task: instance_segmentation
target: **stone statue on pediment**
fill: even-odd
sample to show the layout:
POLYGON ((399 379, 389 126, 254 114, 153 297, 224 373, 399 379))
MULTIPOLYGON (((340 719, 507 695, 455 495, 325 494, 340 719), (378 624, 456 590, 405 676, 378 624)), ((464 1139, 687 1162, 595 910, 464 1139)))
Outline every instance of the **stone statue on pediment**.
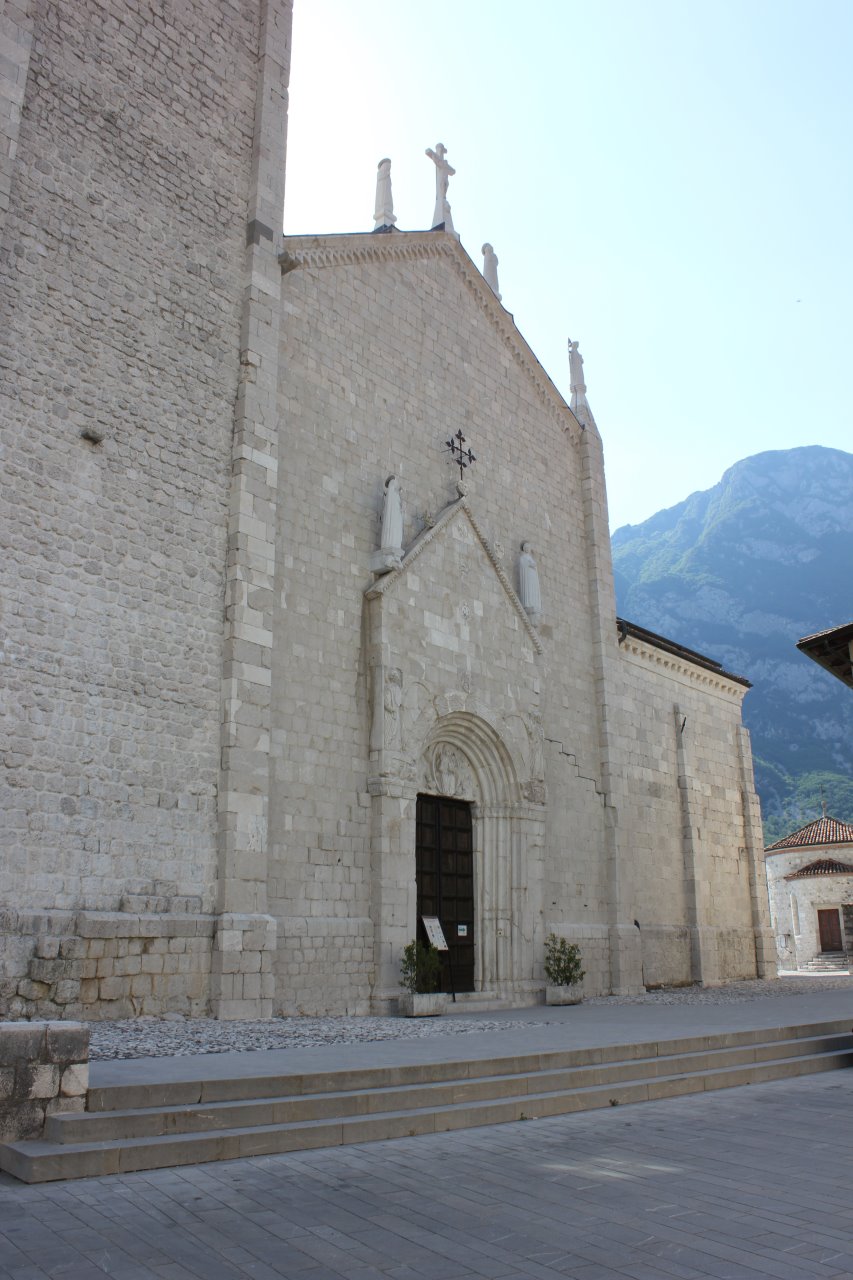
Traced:
POLYGON ((371 567, 375 573, 387 573, 401 565, 403 553, 403 517, 402 496, 398 479, 395 475, 389 475, 385 483, 379 550, 371 557, 371 567))
POLYGON ((492 290, 496 297, 500 302, 502 296, 499 289, 498 274, 498 258, 491 244, 487 243, 482 246, 482 252, 484 256, 484 263, 483 274, 486 282, 492 290))
POLYGON ((436 198, 432 225, 433 229, 443 226, 446 231, 455 234, 455 230, 453 225, 450 206, 447 196, 450 177, 455 175, 456 171, 446 160, 447 150, 443 143, 438 142, 435 150, 428 148, 425 153, 433 162, 436 168, 436 198))
POLYGON ((538 570, 533 553, 532 543, 525 541, 522 545, 518 563, 519 599, 528 616, 533 624, 537 625, 542 615, 541 593, 538 570))
POLYGON ((378 163, 375 209, 374 215, 375 225, 374 230, 380 230, 392 227, 397 222, 393 210, 393 201, 390 172, 391 166, 391 159, 385 158, 378 163))

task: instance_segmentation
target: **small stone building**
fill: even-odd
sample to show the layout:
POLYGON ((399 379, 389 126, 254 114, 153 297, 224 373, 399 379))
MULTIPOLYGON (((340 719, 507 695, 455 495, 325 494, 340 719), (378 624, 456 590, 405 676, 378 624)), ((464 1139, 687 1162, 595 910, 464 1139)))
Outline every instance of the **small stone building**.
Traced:
POLYGON ((853 950, 853 826, 824 815, 764 850, 772 924, 776 938, 780 967, 784 970, 796 970, 811 967, 847 969, 849 955, 853 950))
MULTIPOLYGON (((15 6, 6 26, 0 102, 10 140, 0 192, 0 337, 4 370, 0 420, 6 484, 2 511, 3 715, 0 725, 0 1016, 111 1017, 173 1011, 259 1018, 278 1012, 364 1012, 395 1007, 401 954, 425 914, 439 915, 451 939, 458 988, 478 1001, 532 1001, 542 993, 544 940, 552 930, 581 944, 589 992, 632 991, 665 983, 716 983, 775 972, 749 742, 740 714, 748 683, 702 655, 616 619, 601 438, 589 407, 577 344, 572 344, 572 402, 559 394, 497 295, 494 254, 482 274, 442 213, 429 231, 395 229, 386 175, 380 228, 339 235, 282 237, 291 10, 288 0, 182 0, 178 17, 158 0, 49 0, 15 6)), ((425 224, 433 174, 425 170, 425 224)))

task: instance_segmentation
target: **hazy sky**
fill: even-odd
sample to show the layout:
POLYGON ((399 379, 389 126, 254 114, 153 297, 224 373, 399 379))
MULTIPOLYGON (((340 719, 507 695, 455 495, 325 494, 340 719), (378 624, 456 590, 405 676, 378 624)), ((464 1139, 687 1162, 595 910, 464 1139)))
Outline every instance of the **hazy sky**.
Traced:
POLYGON ((851 392, 853 49, 853 0, 716 0, 530 0, 525 4, 489 0, 296 0, 285 228, 293 233, 372 231, 377 161, 390 156, 398 228, 429 228, 434 203, 434 167, 423 151, 442 140, 457 174, 449 186, 453 218, 467 252, 482 267, 481 245, 488 239, 498 253, 502 301, 559 389, 568 397, 567 337, 581 341, 589 399, 604 441, 612 528, 636 522, 716 482, 732 462, 763 450, 818 443, 853 451, 851 392))

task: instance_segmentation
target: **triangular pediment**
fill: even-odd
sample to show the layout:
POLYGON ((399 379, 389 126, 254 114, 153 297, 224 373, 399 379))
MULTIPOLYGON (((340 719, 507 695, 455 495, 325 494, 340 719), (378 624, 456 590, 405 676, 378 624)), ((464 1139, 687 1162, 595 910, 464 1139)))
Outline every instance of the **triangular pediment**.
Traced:
POLYGON ((285 237, 279 261, 284 274, 305 267, 320 269, 352 265, 411 263, 424 259, 442 260, 457 277, 496 331, 503 346, 509 350, 516 365, 533 385, 542 404, 559 419, 562 427, 575 442, 582 431, 590 429, 597 435, 597 428, 587 408, 588 420, 580 421, 560 392, 517 327, 512 314, 504 307, 455 235, 441 231, 415 232, 396 232, 386 234, 355 234, 285 237))
POLYGON ((465 521, 482 550, 511 608, 515 613, 538 655, 543 653, 542 643, 493 547, 484 533, 471 509, 467 498, 463 497, 448 506, 440 515, 432 526, 423 530, 407 550, 399 567, 379 578, 365 593, 367 599, 378 599, 390 592, 407 577, 427 549, 440 539, 450 536, 454 524, 459 521, 465 521))

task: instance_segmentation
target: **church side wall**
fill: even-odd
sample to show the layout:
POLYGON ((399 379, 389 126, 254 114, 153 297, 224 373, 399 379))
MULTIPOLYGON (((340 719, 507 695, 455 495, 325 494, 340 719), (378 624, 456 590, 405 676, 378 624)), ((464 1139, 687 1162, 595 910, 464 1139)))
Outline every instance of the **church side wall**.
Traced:
POLYGON ((186 960, 188 949, 208 949, 214 885, 225 537, 233 408, 237 384, 241 282, 257 71, 258 15, 256 5, 187 0, 172 10, 117 0, 54 0, 37 8, 0 262, 0 356, 7 392, 0 402, 5 481, 2 517, 5 552, 0 569, 5 628, 0 773, 3 824, 0 899, 10 910, 0 947, 0 1009, 51 1016, 81 1013, 81 973, 61 974, 54 960, 88 961, 85 1015, 204 1007, 209 959, 186 960), (110 966, 131 951, 128 920, 147 933, 155 957, 168 934, 193 980, 145 984, 140 973, 157 971, 157 959, 110 966), (116 916, 106 952, 80 931, 80 912, 116 916), (45 930, 45 916, 59 920, 46 954, 36 954, 34 934, 45 930), (190 948, 185 944, 187 912, 197 921, 190 948), (176 925, 151 923, 152 915, 181 918, 176 925))
POLYGON ((623 856, 642 940, 643 980, 647 986, 726 981, 756 976, 754 929, 750 905, 749 868, 737 734, 741 721, 741 688, 705 670, 627 638, 620 649, 622 770, 624 779, 623 856))
MULTIPOLYGON (((547 399, 516 360, 489 313, 495 299, 481 300, 455 256, 427 249, 414 261, 380 261, 377 238, 396 249, 397 237, 357 237, 351 260, 331 265, 300 265, 284 274, 280 389, 282 416, 289 426, 281 457, 279 572, 273 683, 270 910, 279 918, 277 997, 282 1010, 366 1011, 377 976, 371 910, 368 669, 364 593, 374 580, 369 565, 378 543, 384 481, 392 473, 401 478, 405 547, 454 499, 457 474, 445 452, 445 441, 461 429, 478 459, 468 474, 470 508, 513 583, 521 541, 531 540, 539 569, 545 616, 540 631, 545 653, 538 659, 549 814, 543 872, 548 920, 601 925, 605 894, 600 843, 601 803, 596 791, 598 752, 593 696, 588 594, 575 423, 547 399)), ((460 572, 443 582, 406 587, 419 618, 426 600, 442 600, 431 635, 451 626, 462 603, 480 596, 460 572)), ((469 670, 464 648, 449 656, 459 691, 472 676, 474 694, 501 707, 508 679, 501 670, 469 670)), ((541 955, 530 961, 541 979, 541 955)))

